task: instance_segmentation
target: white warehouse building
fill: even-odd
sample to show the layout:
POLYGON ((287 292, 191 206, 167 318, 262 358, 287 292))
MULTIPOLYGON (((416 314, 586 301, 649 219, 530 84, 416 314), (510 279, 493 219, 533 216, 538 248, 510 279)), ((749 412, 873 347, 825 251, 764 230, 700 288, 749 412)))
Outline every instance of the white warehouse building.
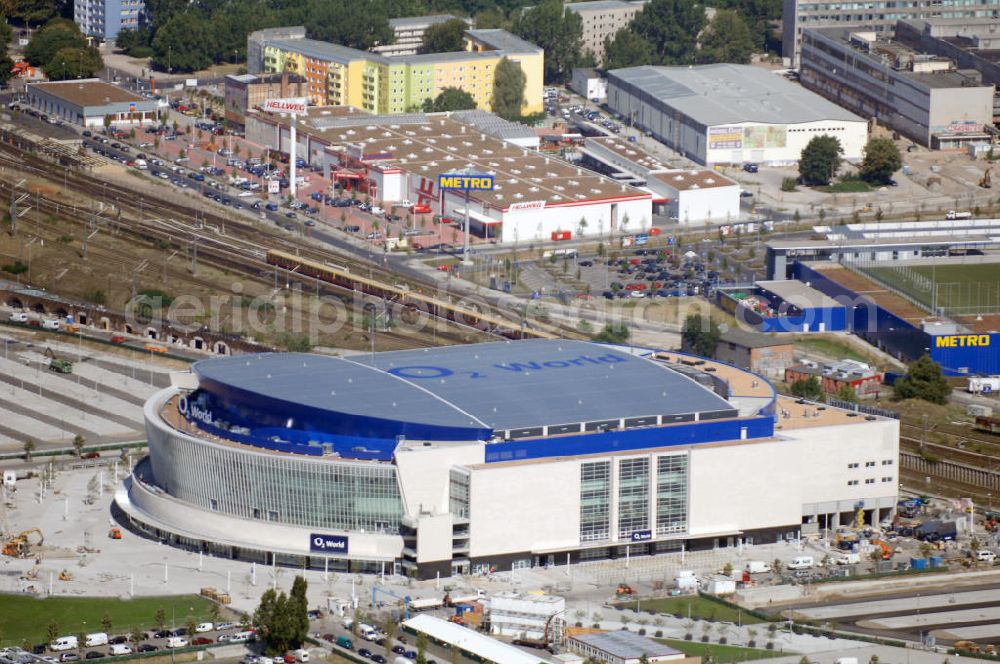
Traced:
POLYGON ((813 137, 826 134, 839 138, 846 160, 861 159, 868 132, 866 120, 779 76, 757 67, 731 64, 715 64, 693 67, 666 67, 644 66, 608 71, 608 106, 667 145, 695 161, 705 165, 746 163, 785 164, 797 162, 802 150, 813 137))

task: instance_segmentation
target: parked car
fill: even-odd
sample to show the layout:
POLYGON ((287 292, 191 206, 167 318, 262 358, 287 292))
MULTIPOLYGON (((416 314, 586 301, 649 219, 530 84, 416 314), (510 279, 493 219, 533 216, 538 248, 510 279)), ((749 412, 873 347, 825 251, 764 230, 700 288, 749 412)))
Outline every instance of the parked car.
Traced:
POLYGON ((89 660, 101 658, 105 658, 105 654, 98 651, 88 651, 85 656, 85 659, 89 660))
POLYGON ((137 652, 144 653, 149 652, 153 652, 158 651, 158 647, 154 645, 144 643, 137 648, 137 652))

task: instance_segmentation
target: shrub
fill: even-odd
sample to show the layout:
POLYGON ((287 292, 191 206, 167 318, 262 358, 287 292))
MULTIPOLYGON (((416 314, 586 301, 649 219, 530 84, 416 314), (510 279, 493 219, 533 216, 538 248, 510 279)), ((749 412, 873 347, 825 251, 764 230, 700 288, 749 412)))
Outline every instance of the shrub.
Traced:
POLYGON ((720 645, 721 644, 724 645, 726 644, 728 640, 726 636, 721 636, 718 641, 720 645))
POLYGON ((656 630, 655 635, 656 638, 662 638, 663 636, 663 631, 661 630, 656 630))
POLYGON ((684 634, 684 640, 691 641, 693 636, 690 632, 684 634))
POLYGON ((706 634, 701 637, 701 641, 706 644, 709 640, 709 636, 706 634))
POLYGON ((768 641, 765 647, 768 650, 773 650, 774 648, 774 643, 770 641, 768 641))
POLYGON ((798 181, 797 178, 790 177, 786 177, 782 179, 781 187, 781 191, 786 192, 793 192, 797 190, 798 181))
POLYGON ((19 260, 15 260, 15 262, 11 264, 6 264, 2 266, 2 270, 11 274, 15 275, 19 275, 27 271, 27 266, 19 260))
POLYGON ((645 628, 641 628, 638 630, 638 634, 642 636, 645 636, 646 634, 646 630, 645 628))

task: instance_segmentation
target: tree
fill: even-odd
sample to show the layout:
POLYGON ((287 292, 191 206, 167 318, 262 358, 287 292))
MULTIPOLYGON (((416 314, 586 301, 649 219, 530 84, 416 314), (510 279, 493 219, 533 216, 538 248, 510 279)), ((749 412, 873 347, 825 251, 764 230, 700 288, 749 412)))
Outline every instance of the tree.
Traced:
POLYGON ((416 649, 417 655, 415 660, 415 664, 427 664, 426 652, 428 644, 428 637, 423 631, 417 634, 416 649))
POLYGON ((544 79, 546 83, 569 81, 573 68, 579 65, 582 57, 582 40, 583 28, 582 19, 578 13, 565 10, 563 2, 559 0, 544 0, 535 6, 523 12, 514 23, 512 30, 518 36, 544 49, 544 79))
POLYGON ((951 392, 951 388, 942 374, 940 365, 932 360, 929 355, 925 354, 910 364, 904 377, 897 379, 894 388, 895 398, 899 400, 912 398, 919 399, 938 404, 945 404, 951 392))
POLYGON ((857 396, 853 388, 848 383, 844 383, 838 390, 836 394, 836 398, 843 401, 853 402, 857 402, 857 396))
POLYGON ((600 332, 593 337, 593 341, 615 344, 622 344, 628 341, 630 333, 625 324, 621 322, 606 324, 600 332))
POLYGON ((795 380, 790 386, 789 390, 792 395, 803 398, 814 400, 819 399, 822 393, 820 384, 816 376, 809 376, 808 378, 795 380))
POLYGON ((863 180, 873 184, 887 184, 893 173, 902 168, 902 159, 897 146, 892 140, 884 138, 871 138, 864 148, 864 158, 859 169, 859 174, 863 180))
POLYGON ((477 108, 477 103, 470 93, 455 87, 446 87, 432 100, 429 98, 424 101, 422 110, 425 112, 444 112, 464 110, 471 110, 477 108))
MULTIPOLYGON (((35 66, 42 67, 48 66, 53 57, 62 48, 83 49, 87 48, 87 41, 80 31, 76 24, 65 19, 52 19, 34 35, 24 50, 25 59, 35 66)), ((51 72, 45 72, 51 77, 51 72)))
POLYGON ((464 50, 464 33, 468 28, 467 23, 459 17, 429 26, 424 33, 423 42, 419 50, 421 54, 434 53, 444 53, 460 51, 464 50))
POLYGON ((695 61, 697 39, 706 23, 705 13, 702 5, 686 0, 650 0, 636 16, 632 24, 632 29, 652 45, 654 53, 658 54, 659 64, 687 64, 695 61))
POLYGON ((839 167, 843 150, 839 140, 835 137, 824 134, 812 138, 802 151, 799 164, 800 179, 807 186, 828 184, 836 173, 839 167))
POLYGON ((754 43, 746 23, 737 11, 726 9, 719 9, 700 37, 700 48, 696 59, 701 63, 712 63, 723 62, 747 64, 755 49, 754 43))
POLYGON ((188 613, 185 620, 185 627, 187 631, 189 638, 193 638, 196 631, 197 626, 197 622, 194 616, 188 613))
POLYGON ((182 72, 190 72, 208 68, 214 61, 216 33, 211 22, 203 16, 193 12, 185 12, 171 18, 157 30, 152 42, 153 54, 152 64, 156 69, 182 72))
POLYGON ((50 80, 67 80, 85 78, 91 78, 104 67, 103 60, 98 50, 93 47, 80 48, 76 47, 66 47, 58 50, 44 66, 44 70, 50 80))
POLYGON ((77 434, 74 438, 72 443, 76 456, 80 457, 82 455, 82 451, 85 444, 85 438, 81 434, 77 434))
POLYGON ((606 70, 651 64, 657 62, 657 57, 650 42, 627 27, 620 30, 612 37, 606 38, 604 42, 605 51, 604 66, 606 70))
POLYGON ((495 73, 492 107, 494 113, 507 120, 515 120, 521 117, 521 112, 525 102, 524 93, 526 82, 526 76, 518 64, 505 57, 498 63, 495 73))
POLYGON ((130 634, 130 639, 133 644, 139 644, 145 637, 145 635, 139 624, 134 624, 131 629, 130 634))
POLYGON ((682 348, 695 354, 705 357, 713 357, 721 335, 718 325, 709 317, 704 317, 699 314, 686 316, 682 332, 682 348))
POLYGON ((5 23, 0 21, 0 85, 6 84, 12 76, 11 71, 14 65, 13 60, 7 55, 7 48, 12 36, 12 29, 5 23))
POLYGON ((106 612, 101 616, 101 625, 103 632, 109 634, 112 632, 113 622, 110 613, 106 612))
POLYGON ((166 613, 165 608, 159 607, 154 613, 153 618, 153 622, 159 631, 163 629, 166 623, 166 613))
POLYGON ((51 619, 48 623, 46 633, 48 642, 51 643, 55 641, 59 636, 59 627, 58 623, 55 619, 51 619))
POLYGON ((32 454, 36 448, 36 444, 30 437, 24 441, 23 448, 24 452, 26 461, 30 461, 32 454))
POLYGON ((294 580, 288 601, 288 608, 290 628, 289 639, 293 647, 301 647, 308 635, 309 622, 308 615, 307 583, 303 576, 297 575, 294 580))

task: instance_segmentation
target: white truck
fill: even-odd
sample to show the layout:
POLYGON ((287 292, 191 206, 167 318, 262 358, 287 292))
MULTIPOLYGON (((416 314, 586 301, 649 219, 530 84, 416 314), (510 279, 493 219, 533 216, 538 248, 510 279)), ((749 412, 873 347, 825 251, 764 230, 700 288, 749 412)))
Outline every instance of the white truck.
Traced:
POLYGON ((961 211, 949 210, 946 214, 946 219, 949 220, 972 219, 972 213, 968 211, 961 211))
POLYGON ((991 376, 987 377, 979 376, 968 377, 968 382, 967 391, 970 393, 982 393, 987 394, 994 393, 1000 393, 1000 376, 991 376))
POLYGON ((844 552, 834 557, 835 564, 840 565, 844 565, 859 564, 861 561, 860 553, 852 552, 844 552))
POLYGON ((423 598, 411 599, 409 606, 411 611, 420 611, 433 609, 442 607, 444 605, 444 601, 443 597, 427 597, 423 598))
POLYGON ((460 591, 454 594, 450 594, 448 598, 450 604, 452 605, 479 600, 486 598, 486 592, 481 589, 475 589, 470 591, 460 591))

